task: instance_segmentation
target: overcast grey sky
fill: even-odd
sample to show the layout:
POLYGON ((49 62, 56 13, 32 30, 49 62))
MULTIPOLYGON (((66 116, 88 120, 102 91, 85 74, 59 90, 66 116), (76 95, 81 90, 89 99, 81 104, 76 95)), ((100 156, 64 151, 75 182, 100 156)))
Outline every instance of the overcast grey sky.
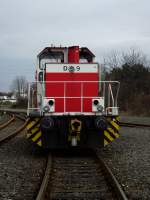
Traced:
POLYGON ((9 91, 13 79, 18 75, 24 75, 29 80, 34 80, 34 71, 36 56, 43 48, 52 44, 56 46, 61 44, 62 46, 75 45, 86 46, 91 49, 98 58, 98 60, 102 60, 104 56, 112 50, 125 50, 131 47, 136 47, 141 50, 150 58, 150 27, 149 23, 150 15, 150 0, 52 0, 12 0, 14 1, 6 0, 0 0, 0 79, 0 91, 9 91))

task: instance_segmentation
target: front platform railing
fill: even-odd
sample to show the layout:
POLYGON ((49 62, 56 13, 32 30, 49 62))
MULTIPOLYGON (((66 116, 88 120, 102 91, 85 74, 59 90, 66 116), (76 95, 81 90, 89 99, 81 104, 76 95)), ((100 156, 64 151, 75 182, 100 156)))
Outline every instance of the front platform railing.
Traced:
POLYGON ((33 82, 29 83, 28 88, 28 107, 27 114, 29 115, 32 113, 37 113, 41 116, 45 114, 48 115, 65 115, 70 114, 76 115, 74 114, 93 115, 105 115, 113 113, 113 112, 117 114, 116 110, 118 109, 117 101, 119 92, 120 84, 118 81, 49 81, 45 82, 43 81, 41 82, 33 82), (59 99, 62 108, 61 111, 56 111, 59 109, 52 109, 47 112, 43 109, 46 105, 49 100, 59 101, 57 100, 59 99), (97 102, 104 108, 100 110, 94 110, 94 108, 92 108, 92 110, 85 108, 85 104, 86 100, 90 100, 92 104, 94 99, 96 99, 100 102, 97 102), (79 105, 77 110, 72 110, 72 111, 68 109, 68 104, 67 104, 71 99, 75 99, 79 101, 79 105))

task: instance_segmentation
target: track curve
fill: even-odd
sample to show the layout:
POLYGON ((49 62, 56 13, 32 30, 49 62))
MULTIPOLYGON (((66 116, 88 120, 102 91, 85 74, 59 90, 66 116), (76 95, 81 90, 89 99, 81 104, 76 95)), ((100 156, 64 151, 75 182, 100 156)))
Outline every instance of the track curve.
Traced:
POLYGON ((10 123, 8 123, 10 120, 5 125, 3 128, 3 129, 0 130, 0 143, 4 142, 6 140, 16 136, 16 134, 18 134, 20 132, 26 127, 27 121, 26 122, 24 118, 24 120, 22 119, 21 119, 17 116, 13 115, 12 119, 11 117, 11 121, 10 123), (18 118, 19 118, 18 120, 23 120, 24 122, 23 124, 19 122, 18 124, 17 117, 18 118), (11 123, 13 121, 15 122, 11 123))
POLYGON ((11 114, 11 118, 7 121, 0 125, 0 130, 6 127, 12 122, 16 119, 15 118, 14 114, 11 114))

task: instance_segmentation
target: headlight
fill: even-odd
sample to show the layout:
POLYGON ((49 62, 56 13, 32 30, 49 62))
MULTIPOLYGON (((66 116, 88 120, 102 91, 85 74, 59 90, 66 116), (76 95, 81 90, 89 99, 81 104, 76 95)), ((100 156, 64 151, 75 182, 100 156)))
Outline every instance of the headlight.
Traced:
POLYGON ((102 105, 98 105, 97 108, 98 111, 101 112, 103 111, 103 106, 102 105))
POLYGON ((49 100, 48 103, 51 107, 52 106, 54 105, 54 101, 53 100, 49 100))
POLYGON ((106 130, 107 128, 107 122, 105 118, 99 118, 99 117, 95 119, 95 124, 96 128, 100 129, 101 130, 106 130))
POLYGON ((49 105, 48 107, 47 105, 43 107, 44 112, 49 112, 50 110, 49 105))
POLYGON ((92 112, 98 112, 102 114, 104 110, 105 106, 104 105, 104 97, 100 97, 98 98, 92 99, 92 112))
POLYGON ((96 107, 99 103, 99 101, 98 100, 94 100, 93 103, 96 107))
POLYGON ((53 118, 49 117, 46 117, 42 118, 41 122, 41 126, 42 130, 49 130, 54 128, 54 122, 53 118))

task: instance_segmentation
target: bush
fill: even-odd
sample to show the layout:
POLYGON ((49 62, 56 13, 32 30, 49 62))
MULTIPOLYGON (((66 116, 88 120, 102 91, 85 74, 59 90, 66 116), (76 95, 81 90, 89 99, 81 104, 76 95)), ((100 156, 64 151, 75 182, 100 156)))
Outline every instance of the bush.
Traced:
POLYGON ((25 98, 20 97, 18 98, 16 103, 12 105, 12 108, 27 108, 28 100, 29 99, 25 98))

